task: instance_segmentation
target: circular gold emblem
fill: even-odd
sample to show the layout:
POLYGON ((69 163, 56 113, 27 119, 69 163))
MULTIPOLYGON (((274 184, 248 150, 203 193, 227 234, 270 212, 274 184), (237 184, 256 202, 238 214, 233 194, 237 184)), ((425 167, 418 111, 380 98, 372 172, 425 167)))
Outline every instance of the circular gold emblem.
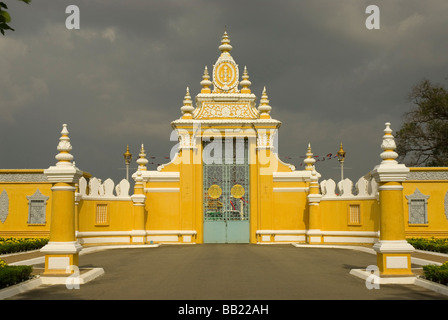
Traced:
POLYGON ((208 194, 212 199, 216 199, 220 197, 222 193, 222 190, 220 186, 215 184, 214 184, 210 186, 208 190, 208 194))
POLYGON ((227 91, 233 89, 238 83, 238 69, 234 64, 229 61, 222 61, 216 65, 214 69, 214 82, 216 86, 222 90, 227 91))
POLYGON ((231 194, 233 197, 238 199, 244 196, 245 192, 245 190, 242 185, 236 184, 231 188, 231 194))

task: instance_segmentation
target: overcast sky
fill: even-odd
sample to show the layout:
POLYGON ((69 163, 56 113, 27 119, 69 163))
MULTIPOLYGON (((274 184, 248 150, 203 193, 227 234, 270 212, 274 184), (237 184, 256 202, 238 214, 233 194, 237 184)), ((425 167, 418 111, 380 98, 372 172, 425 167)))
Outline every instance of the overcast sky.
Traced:
MULTIPOLYGON (((355 182, 380 162, 380 146, 385 122, 391 122, 394 132, 400 128, 403 114, 413 106, 406 98, 413 85, 425 78, 444 86, 448 85, 448 0, 365 1, 359 0, 259 1, 251 0, 227 1, 75 0, 65 1, 35 0, 30 5, 14 0, 3 0, 8 4, 14 30, 0 37, 0 134, 0 168, 45 168, 55 164, 56 148, 63 123, 67 123, 77 167, 103 180, 110 177, 116 182, 125 177, 123 154, 128 143, 136 161, 140 144, 144 143, 150 162, 165 163, 175 142, 170 141, 171 122, 181 116, 180 108, 188 85, 193 98, 199 93, 204 65, 211 70, 220 53, 218 49, 225 25, 233 47, 231 54, 241 69, 247 66, 257 103, 265 85, 272 107, 271 116, 282 122, 279 134, 279 154, 282 159, 293 164, 299 169, 309 142, 315 155, 336 154, 341 140, 347 153, 345 175, 355 182), (80 30, 68 30, 64 24, 68 16, 64 10, 72 3, 80 8, 80 30), (366 29, 366 7, 373 4, 380 8, 380 30, 366 29)), ((316 168, 324 178, 340 179, 339 163, 334 159, 316 162, 316 168)))

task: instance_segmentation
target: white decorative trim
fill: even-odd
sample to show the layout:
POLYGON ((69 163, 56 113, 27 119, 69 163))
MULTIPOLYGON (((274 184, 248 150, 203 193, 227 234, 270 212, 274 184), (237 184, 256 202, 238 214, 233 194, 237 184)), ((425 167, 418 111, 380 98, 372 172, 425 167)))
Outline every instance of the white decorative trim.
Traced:
POLYGON ((408 201, 408 218, 409 224, 427 224, 428 222, 428 200, 431 196, 422 194, 418 188, 417 187, 413 194, 407 195, 405 197, 408 201), (423 202, 423 212, 415 212, 415 207, 412 202, 414 200, 422 200, 423 202), (423 215, 420 214, 423 213, 423 215))
POLYGON ((75 187, 69 186, 55 186, 51 187, 51 190, 54 191, 75 191, 76 189, 75 187))
POLYGON ((28 173, 20 172, 18 173, 0 173, 0 182, 48 182, 47 177, 42 173, 28 173))
POLYGON ((47 202, 50 197, 42 194, 38 188, 35 193, 30 196, 26 196, 28 203, 28 224, 46 224, 46 210, 47 202))
POLYGON ((448 171, 444 170, 439 170, 441 171, 410 171, 410 172, 407 178, 409 180, 421 180, 425 181, 432 180, 448 180, 448 171))
POLYGON ((69 257, 49 257, 48 260, 48 269, 53 270, 58 270, 62 269, 64 270, 70 265, 70 261, 69 257))
POLYGON ((377 182, 400 182, 405 181, 410 171, 411 170, 404 165, 405 164, 383 163, 377 166, 369 173, 374 177, 377 182))
POLYGON ((404 256, 386 256, 386 268, 391 269, 404 269, 408 268, 408 257, 404 256))
POLYGON ((283 242, 281 241, 296 242, 305 241, 305 236, 303 235, 296 236, 290 235, 275 235, 274 237, 274 241, 276 241, 283 242))
POLYGON ((106 236, 130 236, 132 235, 132 231, 85 231, 81 232, 77 231, 76 233, 76 237, 80 238, 87 237, 106 236))
POLYGON ((144 194, 135 194, 131 196, 131 199, 134 205, 144 205, 144 204, 146 197, 144 194))
POLYGON ((289 167, 289 168, 293 173, 296 169, 294 165, 287 163, 281 160, 277 152, 274 153, 274 154, 277 159, 278 162, 282 164, 288 167, 289 167))
POLYGON ((0 220, 3 224, 5 222, 8 216, 9 212, 9 199, 6 189, 5 191, 4 189, 0 195, 0 220))
POLYGON ((384 186, 379 186, 378 190, 382 190, 391 191, 395 190, 400 191, 398 190, 403 190, 403 186, 401 185, 382 185, 384 186))
POLYGON ((373 200, 377 199, 377 197, 373 195, 371 196, 361 196, 353 195, 349 197, 343 197, 335 196, 331 197, 327 196, 323 196, 321 201, 333 201, 337 200, 338 201, 346 201, 369 200, 373 200))
POLYGON ((70 164, 69 166, 52 166, 44 170, 44 174, 49 182, 54 183, 60 183, 58 182, 67 183, 77 183, 84 173, 76 167, 70 164))
POLYGON ((354 236, 373 237, 379 237, 379 232, 371 231, 322 231, 322 234, 328 236, 354 236))
POLYGON ((146 230, 146 234, 149 235, 166 235, 170 234, 183 235, 196 235, 198 231, 194 230, 146 230))
POLYGON ((81 251, 82 250, 82 246, 76 241, 66 242, 59 242, 49 241, 40 251, 40 252, 48 254, 75 254, 81 251))
POLYGON ((95 243, 93 244, 98 244, 103 243, 101 244, 110 243, 130 243, 130 238, 128 237, 121 237, 117 236, 119 237, 94 237, 88 238, 90 237, 80 239, 80 242, 83 244, 90 244, 95 243))
POLYGON ((307 171, 303 170, 302 171, 286 172, 273 172, 273 181, 276 182, 297 182, 310 181, 311 175, 311 171, 305 170, 307 171))
POLYGON ((131 197, 129 195, 130 184, 128 180, 122 179, 116 186, 113 180, 109 178, 103 182, 99 179, 94 177, 90 179, 88 183, 84 177, 81 177, 79 181, 79 193, 81 194, 81 198, 87 200, 131 200, 131 197), (89 194, 87 194, 87 183, 89 187, 89 194), (115 187, 115 195, 114 192, 114 185, 115 187))
POLYGON ((174 188, 170 188, 166 187, 168 188, 144 188, 144 192, 149 193, 153 193, 174 192, 180 192, 180 188, 172 187, 174 188))
POLYGON ((309 188, 307 187, 274 187, 273 190, 273 192, 308 192, 309 188))
POLYGON ((138 235, 168 235, 172 234, 181 235, 196 235, 198 231, 194 230, 133 230, 131 231, 90 231, 76 232, 76 236, 79 238, 87 237, 108 236, 133 236, 138 231, 138 235))
POLYGON ((167 235, 165 236, 149 236, 147 237, 147 241, 167 242, 178 242, 179 240, 178 236, 174 235, 175 236, 167 235))
POLYGON ((316 241, 320 242, 320 236, 323 236, 323 243, 375 243, 378 238, 378 232, 360 231, 324 231, 315 229, 313 230, 307 230, 306 234, 310 239, 312 241, 316 241))
POLYGON ((180 172, 170 172, 150 171, 142 171, 142 177, 144 181, 149 182, 179 182, 180 180, 180 172))
POLYGON ((326 236, 322 237, 324 238, 323 242, 326 243, 375 243, 377 240, 377 238, 367 237, 357 237, 355 236, 351 237, 331 236, 326 236))
POLYGON ((444 208, 446 219, 448 219, 448 191, 447 191, 444 198, 444 208))
POLYGON ((86 201, 84 200, 91 201, 130 201, 132 200, 131 196, 123 197, 105 197, 95 196, 97 197, 91 196, 82 196, 82 197, 80 200, 86 201))
POLYGON ((224 127, 230 125, 241 125, 250 128, 254 125, 262 125, 275 126, 276 128, 280 127, 281 123, 280 121, 273 119, 259 119, 253 120, 231 119, 209 120, 199 120, 183 119, 179 119, 172 122, 171 123, 172 126, 181 125, 209 125, 215 127, 221 126, 224 127))
POLYGON ((374 244, 373 249, 378 253, 411 253, 415 251, 414 247, 405 240, 379 240, 378 242, 374 244))
POLYGON ((293 234, 305 234, 306 232, 306 230, 257 230, 256 233, 258 235, 275 235, 288 234, 292 235, 293 234))
POLYGON ((258 113, 256 109, 252 107, 250 102, 227 102, 223 103, 203 102, 198 111, 195 115, 195 119, 205 119, 228 118, 253 119, 255 119, 258 117, 258 113))

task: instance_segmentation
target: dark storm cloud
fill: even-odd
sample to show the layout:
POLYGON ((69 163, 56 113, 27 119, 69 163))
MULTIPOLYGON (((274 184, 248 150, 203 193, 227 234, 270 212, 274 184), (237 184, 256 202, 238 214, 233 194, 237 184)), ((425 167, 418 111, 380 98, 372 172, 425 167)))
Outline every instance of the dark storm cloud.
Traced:
MULTIPOLYGON (((199 92, 203 69, 206 64, 210 71, 219 54, 218 47, 225 25, 230 36, 233 56, 241 70, 246 64, 252 83, 252 91, 260 98, 263 86, 267 87, 273 117, 281 121, 279 144, 280 157, 294 156, 297 160, 290 160, 298 167, 309 141, 315 154, 324 155, 336 152, 342 140, 347 153, 347 175, 355 181, 379 162, 380 144, 385 122, 390 121, 394 130, 399 129, 402 114, 410 108, 406 96, 412 86, 424 77, 446 85, 448 42, 446 38, 448 5, 445 1, 414 1, 374 2, 349 0, 329 1, 79 1, 52 1, 46 0, 26 5, 17 1, 9 1, 12 25, 17 30, 0 39, 1 61, 0 147, 9 154, 1 160, 1 168, 45 168, 53 164, 62 123, 68 123, 76 163, 81 168, 103 179, 111 177, 116 181, 124 176, 122 155, 128 142, 136 160, 140 144, 144 143, 149 156, 166 157, 176 142, 170 141, 171 121, 181 117, 180 109, 187 85, 193 97, 199 92), (78 5, 81 12, 81 30, 66 30, 65 25, 65 8, 70 4, 78 5), (381 11, 381 30, 365 29, 365 8, 370 4, 377 4, 381 11)), ((338 178, 337 160, 317 162, 316 167, 325 177, 338 178)), ((165 159, 159 158, 151 161, 165 163, 165 159)))

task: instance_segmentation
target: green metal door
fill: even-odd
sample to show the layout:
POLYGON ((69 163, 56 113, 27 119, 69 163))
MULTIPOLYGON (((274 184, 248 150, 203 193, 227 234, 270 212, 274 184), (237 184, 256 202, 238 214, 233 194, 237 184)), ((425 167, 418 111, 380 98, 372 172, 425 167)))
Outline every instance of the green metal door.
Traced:
POLYGON ((204 243, 249 243, 249 215, 250 211, 249 194, 249 172, 248 149, 248 139, 228 139, 209 141, 204 142, 203 163, 203 185, 204 243))

